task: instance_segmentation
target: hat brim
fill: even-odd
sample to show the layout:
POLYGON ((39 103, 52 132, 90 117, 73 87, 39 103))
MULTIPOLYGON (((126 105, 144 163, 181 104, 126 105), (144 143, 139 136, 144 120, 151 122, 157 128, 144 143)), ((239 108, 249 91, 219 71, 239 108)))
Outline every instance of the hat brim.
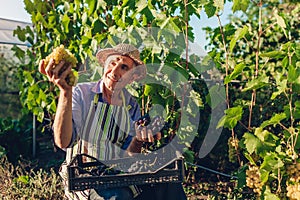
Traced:
POLYGON ((130 57, 135 63, 135 64, 140 65, 144 65, 144 63, 140 60, 135 58, 129 54, 128 53, 124 53, 114 50, 116 49, 110 48, 106 48, 108 49, 102 49, 97 52, 96 57, 97 58, 99 63, 103 66, 107 58, 112 55, 122 55, 130 57))

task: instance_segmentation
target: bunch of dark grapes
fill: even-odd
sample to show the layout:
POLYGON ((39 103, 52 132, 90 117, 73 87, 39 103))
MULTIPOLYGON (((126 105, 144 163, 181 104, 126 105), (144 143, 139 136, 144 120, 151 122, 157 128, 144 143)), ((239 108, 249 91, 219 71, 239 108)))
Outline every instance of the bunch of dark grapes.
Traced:
POLYGON ((152 151, 156 149, 157 149, 157 143, 162 137, 162 129, 163 129, 165 124, 164 119, 160 116, 156 116, 152 119, 151 119, 149 114, 147 113, 136 121, 138 128, 139 129, 141 130, 142 128, 147 127, 148 130, 151 130, 153 135, 154 141, 144 142, 144 150, 148 150, 152 151))
POLYGON ((287 168, 287 173, 289 177, 289 181, 287 183, 287 197, 292 200, 300 200, 300 163, 295 163, 297 164, 289 165, 287 168))
POLYGON ((261 194, 262 187, 263 185, 261 181, 261 175, 259 169, 259 167, 254 165, 250 165, 248 169, 246 171, 246 184, 248 187, 253 189, 253 191, 259 195, 261 194))
POLYGON ((237 162, 238 150, 238 146, 239 140, 236 138, 230 137, 228 140, 228 154, 229 160, 231 163, 235 163, 237 162))
POLYGON ((77 63, 77 59, 75 57, 69 50, 64 48, 64 45, 59 45, 61 46, 56 47, 51 54, 50 54, 44 59, 44 63, 46 67, 50 61, 51 58, 53 58, 55 62, 55 65, 59 64, 63 59, 65 62, 64 66, 60 71, 61 74, 70 64, 72 67, 72 71, 68 75, 66 78, 67 83, 72 86, 76 85, 78 74, 76 70, 75 69, 77 63))
POLYGON ((149 124, 151 121, 149 114, 148 113, 138 119, 137 122, 137 126, 138 124, 139 128, 141 128, 145 126, 149 125, 149 124))

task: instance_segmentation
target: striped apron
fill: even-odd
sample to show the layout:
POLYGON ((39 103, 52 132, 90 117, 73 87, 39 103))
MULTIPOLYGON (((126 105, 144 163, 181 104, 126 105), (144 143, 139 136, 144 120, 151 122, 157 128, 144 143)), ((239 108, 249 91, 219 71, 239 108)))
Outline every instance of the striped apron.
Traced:
MULTIPOLYGON (((74 156, 84 153, 94 157, 95 158, 102 161, 119 158, 121 157, 125 150, 121 148, 130 130, 130 116, 128 111, 129 107, 126 107, 123 91, 121 94, 122 98, 123 106, 117 106, 103 103, 101 94, 96 94, 89 110, 82 133, 77 135, 78 136, 73 146, 67 149, 66 154, 66 159, 62 166, 61 165, 60 174, 64 181, 66 196, 70 199, 88 199, 91 189, 73 192, 68 190, 67 179, 67 166, 74 156)), ((134 185, 130 187, 135 197, 139 193, 134 185)))

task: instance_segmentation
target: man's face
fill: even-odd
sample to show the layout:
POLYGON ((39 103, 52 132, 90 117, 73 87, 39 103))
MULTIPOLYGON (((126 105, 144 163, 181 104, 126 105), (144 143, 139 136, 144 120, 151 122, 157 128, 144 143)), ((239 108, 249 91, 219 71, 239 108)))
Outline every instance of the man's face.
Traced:
POLYGON ((125 86, 133 81, 134 81, 132 75, 133 69, 135 65, 134 61, 129 57, 121 55, 112 55, 107 58, 104 67, 103 82, 105 87, 109 90, 111 91, 124 88, 125 86))

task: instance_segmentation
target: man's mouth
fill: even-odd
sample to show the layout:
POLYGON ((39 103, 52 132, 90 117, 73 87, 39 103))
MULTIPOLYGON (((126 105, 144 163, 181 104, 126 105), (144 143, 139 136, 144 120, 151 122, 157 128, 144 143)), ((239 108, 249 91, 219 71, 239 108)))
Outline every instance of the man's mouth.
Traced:
POLYGON ((111 76, 108 76, 109 79, 113 82, 121 82, 122 81, 121 77, 120 79, 116 79, 111 76))

